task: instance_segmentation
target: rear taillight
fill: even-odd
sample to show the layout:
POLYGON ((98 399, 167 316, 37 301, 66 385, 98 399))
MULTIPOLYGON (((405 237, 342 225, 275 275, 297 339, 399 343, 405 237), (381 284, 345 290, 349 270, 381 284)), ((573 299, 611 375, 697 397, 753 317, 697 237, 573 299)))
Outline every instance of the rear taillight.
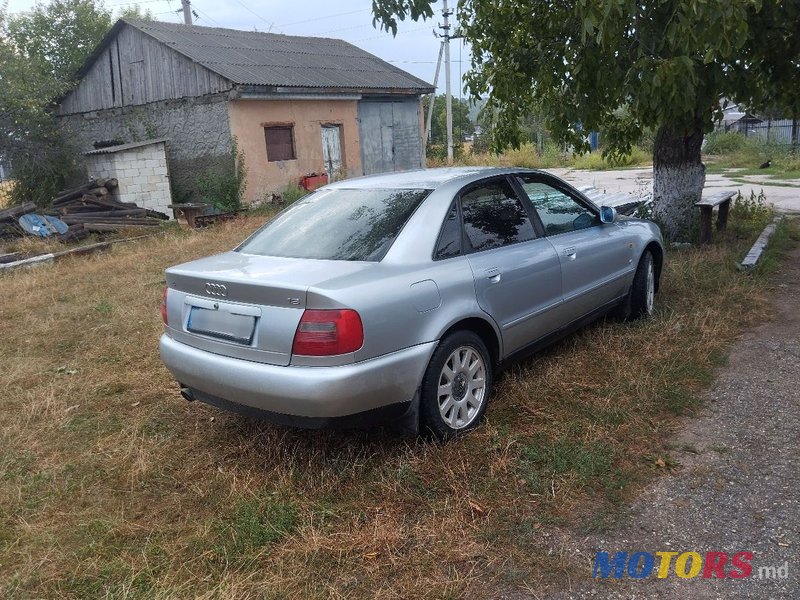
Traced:
POLYGON ((338 355, 356 351, 363 345, 364 338, 362 322, 358 313, 350 309, 334 309, 332 310, 305 310, 295 333, 292 353, 297 355, 318 356, 338 355))
POLYGON ((167 300, 169 288, 165 286, 163 293, 161 307, 161 314, 163 322, 166 326, 168 324, 167 315, 167 300))

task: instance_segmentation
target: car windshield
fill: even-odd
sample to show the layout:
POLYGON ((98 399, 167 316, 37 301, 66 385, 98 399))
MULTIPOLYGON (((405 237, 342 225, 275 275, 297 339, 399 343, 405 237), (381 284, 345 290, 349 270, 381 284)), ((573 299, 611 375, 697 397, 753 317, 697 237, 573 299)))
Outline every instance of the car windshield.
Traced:
POLYGON ((277 216, 235 250, 250 254, 279 257, 361 261, 380 261, 385 255, 410 216, 431 191, 417 189, 334 189, 318 191, 300 200, 277 216))

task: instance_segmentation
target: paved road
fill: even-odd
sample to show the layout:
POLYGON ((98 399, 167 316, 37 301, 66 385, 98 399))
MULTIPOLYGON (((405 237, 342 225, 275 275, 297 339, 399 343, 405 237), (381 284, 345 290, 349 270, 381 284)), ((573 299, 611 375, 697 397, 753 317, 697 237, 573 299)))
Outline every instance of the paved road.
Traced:
POLYGON ((680 469, 659 479, 646 488, 612 532, 588 538, 567 537, 559 541, 560 550, 584 577, 555 588, 537 590, 533 596, 511 594, 510 598, 624 598, 714 599, 719 598, 800 599, 800 248, 795 250, 784 264, 778 278, 774 319, 745 334, 732 349, 728 364, 719 373, 702 416, 686 420, 675 442, 680 469), (590 579, 596 551, 679 551, 722 551, 730 555, 743 551, 752 552, 753 575, 748 579, 679 578, 673 573, 665 578, 609 580, 590 579), (758 567, 785 566, 788 578, 758 579, 758 567))
MULTIPOLYGON (((609 193, 621 192, 632 193, 644 196, 652 193, 652 168, 642 168, 606 171, 594 171, 563 169, 552 169, 554 173, 577 185, 592 185, 609 193)), ((749 196, 751 190, 757 194, 763 189, 769 203, 773 203, 779 211, 800 213, 800 180, 788 180, 784 182, 797 187, 769 185, 765 177, 751 176, 746 178, 753 183, 744 184, 733 181, 722 175, 709 173, 706 178, 706 193, 712 193, 720 189, 740 189, 743 195, 749 196)))

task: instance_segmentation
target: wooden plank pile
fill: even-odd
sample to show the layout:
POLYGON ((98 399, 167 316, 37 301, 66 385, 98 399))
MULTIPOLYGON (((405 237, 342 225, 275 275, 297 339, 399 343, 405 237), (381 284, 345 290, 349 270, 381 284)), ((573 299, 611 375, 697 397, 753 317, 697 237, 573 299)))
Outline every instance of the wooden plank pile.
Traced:
POLYGON ((135 203, 122 202, 113 198, 110 192, 118 186, 117 179, 96 179, 76 188, 64 192, 53 200, 51 209, 43 211, 43 214, 56 216, 69 225, 69 231, 61 237, 75 239, 89 233, 113 232, 135 227, 159 227, 162 220, 167 220, 168 216, 162 213, 138 207, 135 203))
POLYGON ((23 234, 17 224, 17 220, 20 216, 34 212, 36 208, 35 204, 31 203, 27 203, 22 205, 16 206, 6 209, 0 211, 0 240, 7 238, 17 237, 23 234))
POLYGON ((33 213, 58 217, 69 226, 68 231, 57 238, 64 242, 82 239, 93 233, 115 232, 131 228, 149 227, 156 228, 169 217, 165 214, 140 207, 134 203, 122 202, 113 197, 112 190, 118 187, 118 181, 114 179, 93 179, 82 185, 62 192, 52 200, 50 208, 38 209, 32 202, 0 211, 0 239, 21 236, 23 233, 17 221, 23 215, 33 213))

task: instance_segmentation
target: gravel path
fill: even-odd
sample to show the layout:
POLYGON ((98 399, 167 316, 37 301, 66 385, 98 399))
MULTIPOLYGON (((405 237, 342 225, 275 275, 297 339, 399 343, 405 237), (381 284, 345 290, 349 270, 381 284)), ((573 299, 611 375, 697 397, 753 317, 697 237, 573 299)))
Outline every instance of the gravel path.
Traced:
POLYGON ((673 473, 660 478, 646 488, 612 532, 584 539, 566 539, 559 551, 575 560, 587 577, 566 582, 561 589, 537 590, 533 598, 633 598, 708 599, 717 598, 800 599, 800 249, 796 249, 782 265, 775 297, 775 319, 745 334, 733 347, 726 367, 720 370, 702 415, 685 421, 684 429, 678 434, 673 455, 682 466, 673 473), (678 579, 673 568, 667 578, 657 579, 658 557, 653 575, 645 579, 591 579, 591 570, 596 550, 611 552, 697 551, 704 556, 707 551, 753 552, 753 574, 748 579, 678 579), (786 579, 759 579, 758 567, 788 565, 786 579))

